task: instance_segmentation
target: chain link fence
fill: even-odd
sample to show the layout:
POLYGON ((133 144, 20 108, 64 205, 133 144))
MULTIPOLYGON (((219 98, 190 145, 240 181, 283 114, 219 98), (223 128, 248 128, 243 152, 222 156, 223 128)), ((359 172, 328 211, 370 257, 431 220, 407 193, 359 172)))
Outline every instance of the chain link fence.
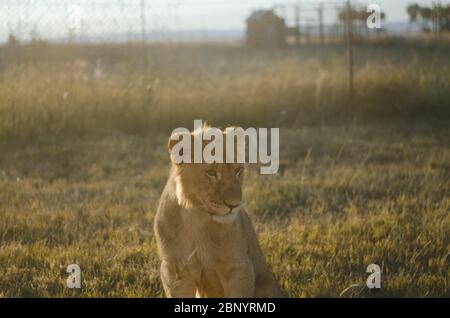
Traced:
POLYGON ((180 7, 180 1, 147 0, 36 0, 2 0, 0 15, 0 43, 4 42, 13 37, 22 42, 36 41, 86 43, 93 42, 119 42, 147 40, 170 39, 175 36, 175 32, 183 28, 181 24, 179 11, 180 7))
MULTIPOLYGON (((155 41, 212 40, 244 40, 246 19, 251 14, 252 10, 262 8, 253 0, 235 1, 210 1, 194 0, 190 1, 174 0, 2 0, 0 10, 0 43, 11 42, 27 43, 32 42, 83 43, 155 41)), ((330 37, 338 39, 345 36, 345 22, 341 15, 345 7, 345 1, 326 1, 328 2, 294 1, 266 2, 265 9, 271 9, 286 21, 287 28, 303 42, 330 37)), ((365 13, 366 3, 353 1, 352 7, 365 13)), ((364 19, 355 19, 356 29, 366 31, 364 19)))

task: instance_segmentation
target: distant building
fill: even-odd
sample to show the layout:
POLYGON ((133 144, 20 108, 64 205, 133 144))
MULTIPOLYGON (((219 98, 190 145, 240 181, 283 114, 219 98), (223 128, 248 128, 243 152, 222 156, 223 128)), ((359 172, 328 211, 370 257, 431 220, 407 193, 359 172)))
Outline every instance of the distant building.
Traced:
POLYGON ((246 39, 247 45, 255 47, 282 47, 286 45, 286 25, 284 19, 275 14, 273 10, 259 10, 253 12, 247 19, 247 30, 246 39))

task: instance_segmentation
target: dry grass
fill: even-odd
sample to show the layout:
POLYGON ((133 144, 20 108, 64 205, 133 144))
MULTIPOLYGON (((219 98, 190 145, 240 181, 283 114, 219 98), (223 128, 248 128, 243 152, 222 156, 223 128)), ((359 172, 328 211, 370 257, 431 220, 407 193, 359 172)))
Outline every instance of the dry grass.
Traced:
POLYGON ((0 296, 95 296, 154 297, 162 296, 151 224, 159 195, 167 176, 168 163, 165 142, 172 128, 180 125, 191 127, 193 118, 206 119, 216 125, 235 124, 244 126, 281 127, 281 157, 287 164, 283 176, 260 176, 250 169, 245 184, 246 204, 255 221, 265 253, 278 278, 292 297, 337 296, 351 284, 365 285, 367 264, 376 263, 382 267, 382 290, 371 291, 363 287, 352 289, 344 296, 449 296, 450 190, 449 103, 449 61, 444 48, 404 46, 360 47, 357 51, 358 60, 355 107, 349 107, 346 97, 342 49, 306 47, 301 51, 250 51, 233 47, 152 47, 148 73, 141 72, 142 49, 118 47, 24 49, 14 55, 1 48, 3 67, 0 77, 0 296), (82 268, 83 287, 80 291, 65 288, 66 265, 77 262, 82 268))
POLYGON ((260 126, 297 127, 307 124, 334 124, 342 122, 400 117, 449 116, 450 84, 450 67, 446 53, 449 46, 427 47, 411 47, 405 46, 371 47, 362 46, 356 50, 355 102, 353 106, 347 101, 345 52, 340 46, 320 47, 307 47, 302 51, 255 51, 234 47, 194 46, 181 47, 171 46, 151 47, 148 68, 143 67, 144 49, 137 47, 63 47, 36 49, 24 48, 11 52, 4 48, 0 50, 4 66, 0 78, 0 136, 19 139, 40 138, 58 135, 107 135, 115 131, 142 135, 162 131, 166 133, 174 127, 192 125, 193 118, 205 118, 217 124, 234 124, 246 126, 260 126))

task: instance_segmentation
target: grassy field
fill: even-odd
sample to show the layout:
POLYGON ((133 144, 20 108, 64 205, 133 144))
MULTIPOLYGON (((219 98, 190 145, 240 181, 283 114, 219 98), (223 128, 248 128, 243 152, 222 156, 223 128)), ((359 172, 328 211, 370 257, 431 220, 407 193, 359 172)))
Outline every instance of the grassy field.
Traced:
POLYGON ((141 47, 109 46, 87 47, 0 48, 0 297, 163 297, 158 272, 158 262, 152 230, 152 222, 159 196, 168 174, 169 160, 165 144, 172 129, 179 126, 192 127, 194 118, 207 120, 214 125, 281 127, 280 156, 285 166, 280 176, 262 176, 249 166, 245 184, 245 201, 254 221, 265 254, 278 279, 291 297, 373 297, 450 296, 450 64, 447 45, 386 44, 357 46, 355 101, 351 103, 346 99, 344 50, 339 46, 318 47, 310 46, 297 50, 254 51, 232 46, 155 46, 150 48, 146 61, 141 47), (373 262, 382 267, 381 290, 365 289, 366 267, 373 262), (66 288, 66 266, 72 263, 80 264, 82 272, 82 290, 66 288))

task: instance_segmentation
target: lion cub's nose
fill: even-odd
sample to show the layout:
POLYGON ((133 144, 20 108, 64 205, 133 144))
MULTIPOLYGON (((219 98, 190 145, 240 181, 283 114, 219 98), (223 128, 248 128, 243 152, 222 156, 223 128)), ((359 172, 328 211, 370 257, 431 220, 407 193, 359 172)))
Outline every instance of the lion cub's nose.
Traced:
POLYGON ((233 209, 239 206, 239 204, 232 204, 228 203, 225 201, 223 201, 224 205, 225 205, 232 210, 233 209))

